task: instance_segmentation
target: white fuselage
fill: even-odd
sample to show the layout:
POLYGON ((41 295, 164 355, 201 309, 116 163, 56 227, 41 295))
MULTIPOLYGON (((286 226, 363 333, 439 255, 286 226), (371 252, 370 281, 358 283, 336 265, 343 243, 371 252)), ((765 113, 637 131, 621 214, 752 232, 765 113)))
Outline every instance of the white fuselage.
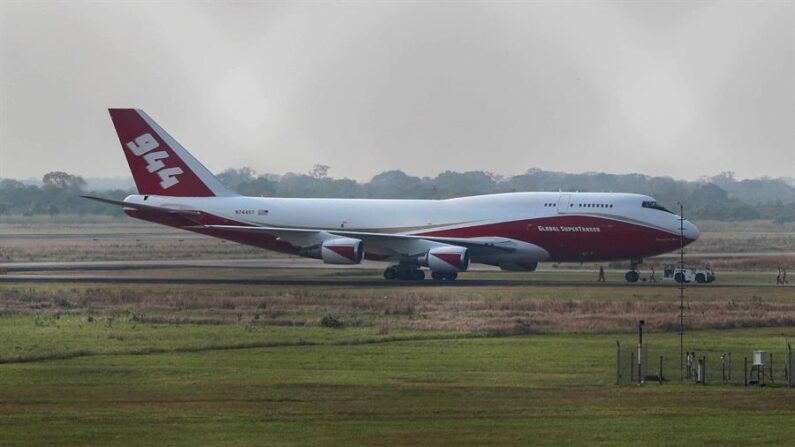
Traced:
POLYGON ((525 192, 486 195, 440 200, 334 199, 230 197, 175 197, 134 195, 127 197, 125 201, 167 208, 198 210, 237 223, 256 226, 424 235, 450 235, 469 237, 503 237, 539 246, 549 254, 533 256, 554 260, 612 259, 628 255, 639 258, 668 251, 677 244, 681 224, 684 237, 692 241, 699 236, 694 225, 672 213, 642 206, 644 202, 653 202, 653 198, 643 195, 619 193, 575 193, 525 192), (612 250, 612 244, 621 243, 622 228, 628 238, 624 243, 638 245, 637 250, 612 250), (582 250, 575 245, 579 242, 583 245, 582 250))

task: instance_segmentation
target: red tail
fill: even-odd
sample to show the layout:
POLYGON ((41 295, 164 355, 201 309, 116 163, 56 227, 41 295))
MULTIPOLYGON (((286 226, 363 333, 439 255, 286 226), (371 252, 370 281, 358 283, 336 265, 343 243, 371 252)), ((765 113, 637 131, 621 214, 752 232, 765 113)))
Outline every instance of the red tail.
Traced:
POLYGON ((186 197, 201 197, 234 195, 208 170, 189 154, 187 150, 183 147, 141 110, 135 109, 108 109, 125 154, 139 193, 143 194, 186 197))

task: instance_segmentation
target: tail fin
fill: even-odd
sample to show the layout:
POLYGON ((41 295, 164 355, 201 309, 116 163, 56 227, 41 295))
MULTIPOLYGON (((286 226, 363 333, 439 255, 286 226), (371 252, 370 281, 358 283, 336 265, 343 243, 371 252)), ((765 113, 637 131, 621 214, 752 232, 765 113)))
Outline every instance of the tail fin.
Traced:
POLYGON ((119 138, 139 193, 144 194, 186 197, 230 196, 235 194, 228 189, 206 168, 144 112, 138 109, 108 109, 119 138))

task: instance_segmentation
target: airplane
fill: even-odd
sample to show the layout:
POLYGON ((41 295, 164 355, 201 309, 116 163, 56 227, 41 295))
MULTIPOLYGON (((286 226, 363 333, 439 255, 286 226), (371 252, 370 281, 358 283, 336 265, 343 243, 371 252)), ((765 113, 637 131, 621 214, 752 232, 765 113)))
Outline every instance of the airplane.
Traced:
POLYGON ((493 194, 438 200, 282 198, 240 196, 228 188, 141 109, 108 109, 138 191, 121 201, 91 196, 85 198, 123 207, 125 214, 135 218, 274 251, 320 260, 328 264, 360 264, 364 259, 391 262, 382 275, 388 280, 423 280, 427 268, 434 280, 454 280, 473 263, 492 265, 507 271, 534 271, 540 262, 592 262, 630 260, 630 268, 624 278, 629 282, 639 281, 637 266, 645 258, 676 250, 695 241, 700 235, 695 225, 661 206, 650 196, 625 193, 527 192, 493 194))

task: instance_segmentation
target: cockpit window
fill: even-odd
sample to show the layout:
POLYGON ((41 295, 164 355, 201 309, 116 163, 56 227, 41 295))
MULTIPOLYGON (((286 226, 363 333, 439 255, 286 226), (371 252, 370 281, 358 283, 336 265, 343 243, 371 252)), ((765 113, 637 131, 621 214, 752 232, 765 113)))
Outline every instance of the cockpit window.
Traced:
POLYGON ((659 210, 673 214, 672 212, 660 205, 655 201, 646 201, 642 202, 642 207, 647 208, 655 209, 659 210))

